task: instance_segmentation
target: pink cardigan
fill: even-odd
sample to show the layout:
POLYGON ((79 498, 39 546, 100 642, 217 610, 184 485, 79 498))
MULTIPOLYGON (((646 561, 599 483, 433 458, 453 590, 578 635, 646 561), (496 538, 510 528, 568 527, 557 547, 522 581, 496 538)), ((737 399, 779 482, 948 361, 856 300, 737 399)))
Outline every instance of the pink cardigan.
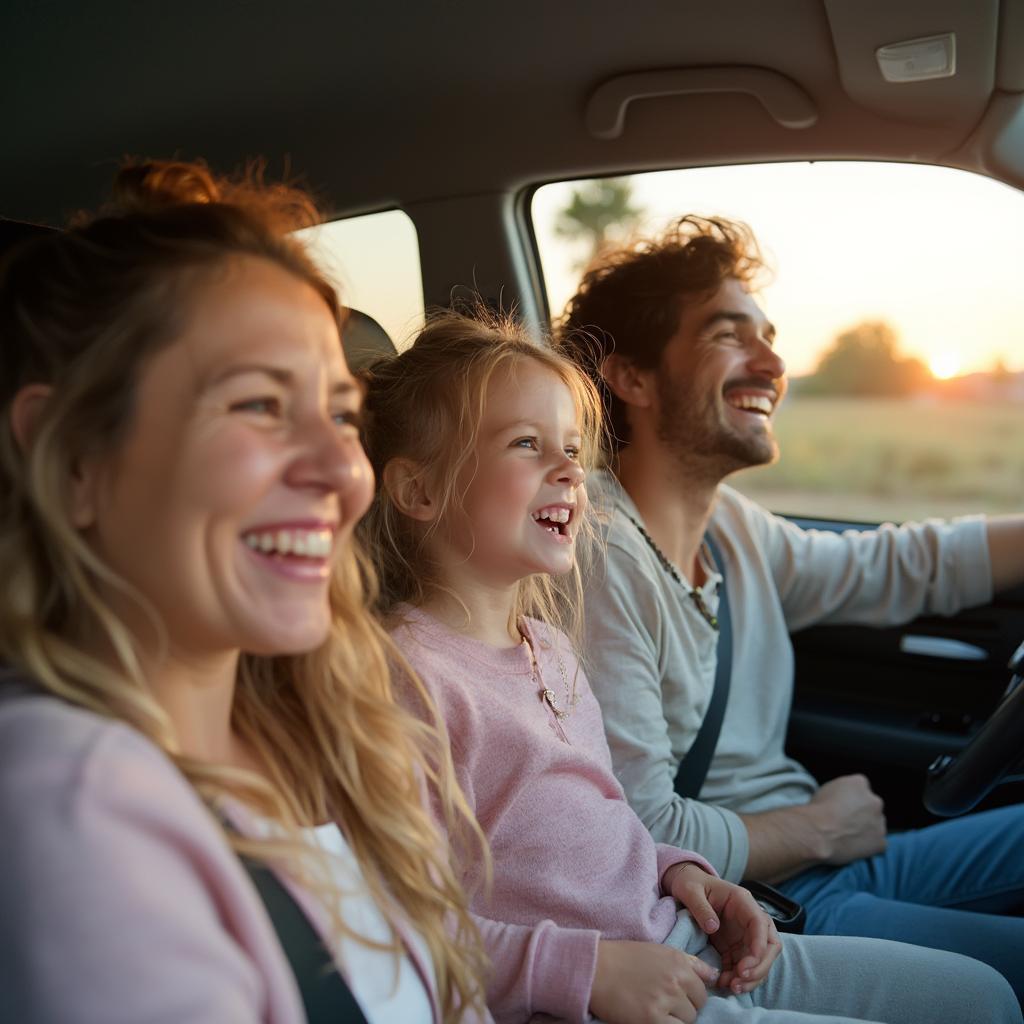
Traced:
MULTIPOLYGON (((153 744, 129 727, 19 687, 0 686, 0 1014, 11 1021, 71 1024, 293 1024, 306 1020, 297 985, 263 904, 212 815, 170 761, 153 744)), ((326 915, 310 896, 282 878, 322 935, 326 933, 326 915)), ((406 947, 432 998, 435 1022, 440 1022, 432 970, 406 947)), ((230 815, 241 832, 249 833, 243 810, 230 815)))
MULTIPOLYGON (((501 1024, 518 1024, 539 1011, 576 1022, 586 1020, 600 937, 662 943, 677 922, 677 904, 661 890, 660 880, 670 865, 691 860, 713 874, 711 866, 696 853, 656 843, 630 806, 613 772, 600 709, 565 635, 557 634, 558 651, 548 641, 556 635, 540 623, 529 623, 544 680, 564 710, 566 686, 575 678, 578 703, 570 716, 559 720, 541 699, 526 648, 497 649, 454 632, 421 611, 403 605, 393 638, 433 695, 448 728, 458 780, 489 841, 494 859, 494 883, 489 895, 477 889, 472 903, 493 967, 488 994, 490 1009, 501 1024)), ((473 865, 466 865, 469 885, 480 881, 473 865)))

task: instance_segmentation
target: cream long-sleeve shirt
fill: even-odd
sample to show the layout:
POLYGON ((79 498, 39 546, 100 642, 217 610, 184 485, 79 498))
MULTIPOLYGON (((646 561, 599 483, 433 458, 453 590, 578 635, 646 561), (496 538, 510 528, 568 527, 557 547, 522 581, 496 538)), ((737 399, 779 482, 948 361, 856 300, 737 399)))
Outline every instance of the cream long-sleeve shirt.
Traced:
MULTIPOLYGON (((629 517, 643 522, 633 502, 610 473, 598 472, 588 480, 588 491, 601 525, 596 564, 586 583, 585 669, 601 708, 616 773, 636 811, 658 841, 700 851, 726 879, 738 880, 744 873, 749 850, 746 830, 738 816, 808 802, 818 786, 810 774, 783 751, 793 691, 794 659, 789 633, 819 623, 898 624, 924 613, 949 614, 992 598, 991 571, 983 517, 970 517, 950 523, 937 521, 842 534, 802 529, 768 512, 726 485, 721 487, 709 527, 727 566, 733 641, 731 688, 718 745, 698 801, 677 796, 673 786, 679 763, 696 737, 713 692, 717 659, 717 634, 699 613, 685 589, 670 577, 629 517)), ((705 591, 715 607, 719 575, 713 571, 705 591)))

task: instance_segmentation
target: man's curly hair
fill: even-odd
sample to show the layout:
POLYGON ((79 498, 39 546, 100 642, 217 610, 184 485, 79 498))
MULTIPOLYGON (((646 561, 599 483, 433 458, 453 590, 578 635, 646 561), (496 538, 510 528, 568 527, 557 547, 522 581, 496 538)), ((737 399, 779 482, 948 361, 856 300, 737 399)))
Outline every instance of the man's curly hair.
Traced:
POLYGON ((606 416, 607 444, 614 453, 630 441, 625 404, 608 389, 600 371, 605 358, 614 351, 644 370, 658 367, 666 346, 677 330, 685 304, 706 301, 728 278, 736 278, 748 287, 753 287, 767 267, 752 231, 745 223, 686 214, 674 222, 662 235, 604 252, 590 267, 556 327, 558 347, 590 374, 601 392, 606 416))

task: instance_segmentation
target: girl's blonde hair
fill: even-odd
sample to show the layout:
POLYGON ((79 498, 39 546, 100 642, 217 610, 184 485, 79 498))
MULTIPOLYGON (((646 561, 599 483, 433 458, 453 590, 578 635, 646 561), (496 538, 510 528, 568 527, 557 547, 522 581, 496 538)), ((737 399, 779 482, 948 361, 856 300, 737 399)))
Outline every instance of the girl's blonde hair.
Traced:
MULTIPOLYGON (((580 464, 589 469, 600 454, 601 403, 592 381, 571 361, 530 336, 522 324, 511 315, 494 312, 478 301, 466 311, 443 311, 431 316, 409 349, 397 356, 378 361, 365 373, 367 422, 365 447, 380 483, 373 504, 359 527, 376 562, 381 585, 379 611, 387 617, 399 603, 422 604, 441 591, 447 593, 443 568, 430 557, 430 532, 461 509, 476 466, 476 444, 490 384, 526 360, 533 360, 556 375, 571 392, 579 414, 582 438, 580 464), (384 468, 395 458, 406 458, 429 477, 439 498, 438 513, 427 528, 401 512, 384 481, 384 468)), ((514 614, 539 618, 579 640, 582 597, 580 557, 566 580, 554 580, 547 573, 525 577, 518 586, 514 614)), ((577 552, 589 546, 577 543, 577 552)))
MULTIPOLYGON (((227 839, 238 852, 271 861, 313 887, 340 932, 352 934, 341 917, 342 894, 331 880, 328 863, 298 831, 332 818, 340 823, 375 900, 392 920, 405 919, 424 938, 432 958, 445 1020, 458 1020, 467 1007, 481 1008, 484 956, 445 843, 434 824, 423 789, 441 809, 451 836, 481 838, 457 789, 443 729, 417 719, 393 702, 390 679, 391 642, 367 611, 377 592, 373 569, 355 543, 340 555, 329 588, 334 625, 323 647, 304 655, 276 657, 241 656, 232 724, 271 769, 272 784, 254 774, 183 756, 170 720, 150 692, 139 668, 138 643, 103 597, 112 587, 135 598, 153 620, 155 612, 99 559, 67 518, 69 483, 82 456, 113 451, 132 427, 134 387, 149 358, 181 332, 195 286, 241 256, 267 259, 317 289, 341 327, 343 315, 334 290, 288 231, 317 221, 315 208, 304 193, 284 186, 263 186, 252 173, 236 183, 215 179, 202 164, 148 163, 126 167, 117 178, 114 205, 70 230, 26 243, 13 254, 0 278, 0 573, 0 660, 25 671, 45 691, 97 713, 127 722, 161 747, 213 809, 228 794, 248 800, 283 826, 279 838, 251 840, 227 830, 227 839), (53 388, 27 451, 20 447, 11 428, 11 406, 18 390, 40 382, 53 388), (114 666, 88 653, 104 645, 115 653, 114 666)), ((396 932, 385 948, 400 949, 396 932)))

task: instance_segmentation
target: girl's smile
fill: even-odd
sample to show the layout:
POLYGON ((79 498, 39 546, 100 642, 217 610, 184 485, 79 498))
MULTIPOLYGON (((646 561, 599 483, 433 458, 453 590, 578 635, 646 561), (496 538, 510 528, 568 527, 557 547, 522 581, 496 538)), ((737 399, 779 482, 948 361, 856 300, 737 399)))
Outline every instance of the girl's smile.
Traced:
POLYGON ((574 531, 570 533, 570 525, 573 521, 577 505, 573 504, 556 504, 548 505, 531 513, 533 519, 549 536, 553 540, 563 543, 572 543, 574 539, 574 531))

